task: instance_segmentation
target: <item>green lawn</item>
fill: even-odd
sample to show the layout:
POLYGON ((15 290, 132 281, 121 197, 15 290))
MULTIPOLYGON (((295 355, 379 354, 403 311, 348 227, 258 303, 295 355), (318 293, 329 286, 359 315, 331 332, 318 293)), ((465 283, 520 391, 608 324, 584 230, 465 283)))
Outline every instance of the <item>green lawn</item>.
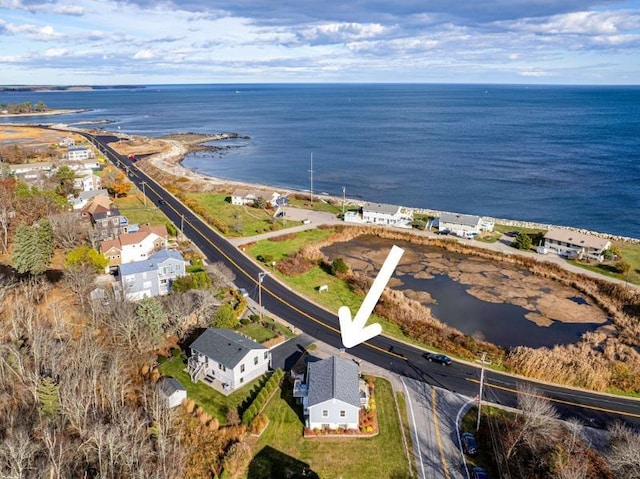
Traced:
POLYGON ((342 206, 341 202, 336 204, 331 204, 314 198, 313 206, 311 207, 309 203, 309 199, 289 198, 289 205, 295 207, 307 209, 315 211, 327 212, 332 213, 337 215, 342 213, 342 206))
POLYGON ((163 225, 171 221, 159 210, 153 202, 147 199, 145 207, 144 198, 141 192, 132 188, 127 196, 114 199, 114 203, 121 213, 126 216, 130 224, 137 223, 141 225, 147 224, 154 225, 163 225))
POLYGON ((212 215, 229 227, 229 231, 228 236, 250 236, 275 230, 279 230, 299 225, 301 223, 282 219, 273 220, 274 210, 266 210, 245 206, 232 205, 227 199, 230 195, 210 193, 185 193, 186 196, 196 201, 212 215))
POLYGON ((277 336, 278 334, 273 331, 256 322, 253 322, 246 325, 243 325, 238 328, 237 331, 248 336, 258 343, 261 343, 277 336))
POLYGON ((208 413, 219 420, 221 424, 226 424, 226 413, 232 408, 237 408, 242 404, 244 400, 250 396, 253 389, 258 386, 262 378, 258 378, 228 396, 223 395, 202 382, 196 384, 192 383, 186 369, 186 365, 181 357, 172 357, 158 367, 160 372, 163 376, 172 377, 180 381, 187 391, 188 398, 195 400, 197 406, 201 406, 208 413))
POLYGON ((494 231, 500 232, 501 233, 505 233, 511 231, 516 231, 531 234, 535 234, 540 233, 545 234, 546 232, 545 230, 539 229, 505 225, 499 223, 495 223, 494 227, 494 231))
MULTIPOLYGON (((254 464, 257 460, 266 462, 277 461, 287 458, 289 463, 296 459, 309 466, 312 472, 323 478, 345 478, 354 479, 385 478, 406 478, 410 477, 400 429, 400 421, 396 412, 391 385, 388 381, 377 378, 375 387, 380 431, 378 436, 367 438, 353 438, 345 437, 313 439, 302 438, 303 424, 300 418, 301 406, 293 405, 289 394, 290 386, 284 387, 282 397, 274 397, 268 405, 265 412, 270 420, 269 425, 258 441, 255 451, 259 456, 250 467, 250 470, 273 471, 273 466, 254 464)), ((264 479, 279 479, 283 476, 263 475, 259 476, 264 479)))
POLYGON ((268 257, 275 261, 279 261, 299 251, 301 247, 307 244, 317 243, 326 239, 333 233, 333 229, 326 229, 313 229, 302 231, 293 235, 285 241, 262 240, 245 250, 248 254, 256 258, 259 256, 268 257))

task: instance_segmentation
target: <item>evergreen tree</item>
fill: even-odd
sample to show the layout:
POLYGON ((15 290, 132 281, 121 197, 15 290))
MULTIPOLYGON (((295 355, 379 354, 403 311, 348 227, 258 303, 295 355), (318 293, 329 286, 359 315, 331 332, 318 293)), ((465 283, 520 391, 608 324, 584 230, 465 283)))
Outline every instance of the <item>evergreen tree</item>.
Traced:
POLYGON ((138 304, 135 313, 140 322, 147 327, 151 335, 155 339, 159 339, 163 332, 163 327, 167 320, 167 316, 160 302, 156 299, 152 297, 144 297, 138 304))
POLYGON ((513 242, 512 246, 518 249, 527 251, 531 248, 532 242, 531 238, 527 233, 520 232, 516 237, 514 242, 513 242))
POLYGON ((37 394, 40 405, 40 410, 43 416, 50 417, 55 416, 58 412, 60 408, 59 387, 50 377, 46 377, 37 385, 37 394))
POLYGON ((40 225, 31 227, 23 223, 17 229, 15 238, 13 256, 13 264, 18 273, 40 274, 46 271, 51 261, 54 249, 53 230, 51 224, 48 220, 43 220, 40 225))

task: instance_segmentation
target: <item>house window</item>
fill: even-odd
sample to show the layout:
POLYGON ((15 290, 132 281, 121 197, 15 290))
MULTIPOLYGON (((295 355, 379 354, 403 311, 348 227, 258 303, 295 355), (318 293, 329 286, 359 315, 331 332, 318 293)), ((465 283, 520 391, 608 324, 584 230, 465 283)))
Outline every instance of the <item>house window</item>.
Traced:
POLYGON ((226 371, 226 367, 222 364, 219 364, 219 369, 223 371, 226 371))
POLYGON ((257 355, 255 358, 254 356, 254 365, 257 365, 259 360, 257 355))
POLYGON ((244 382, 244 378, 242 376, 240 379, 240 383, 243 383, 244 382))
POLYGON ((245 365, 243 364, 241 364, 240 368, 240 372, 244 372, 245 370, 245 365))
POLYGON ((264 355, 264 356, 265 361, 268 357, 268 352, 265 352, 264 355))
POLYGON ((328 410, 322 410, 322 417, 328 417, 328 410))
POLYGON ((346 411, 344 410, 340 410, 340 417, 346 417, 346 411))

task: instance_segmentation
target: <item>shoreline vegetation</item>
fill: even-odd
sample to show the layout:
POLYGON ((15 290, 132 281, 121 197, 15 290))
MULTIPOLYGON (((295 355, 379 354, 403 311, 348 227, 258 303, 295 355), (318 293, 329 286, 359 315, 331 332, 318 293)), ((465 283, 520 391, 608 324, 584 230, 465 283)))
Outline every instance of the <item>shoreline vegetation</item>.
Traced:
MULTIPOLYGON (((365 234, 411 242, 416 245, 427 244, 440 246, 446 250, 489 259, 498 263, 518 265, 541 277, 550 279, 580 292, 605 311, 613 324, 614 331, 608 333, 600 330, 585 334, 575 343, 563 346, 535 348, 517 347, 508 351, 486 342, 469 337, 431 317, 430 311, 419 302, 405 297, 402 293, 393 291, 386 293, 376 313, 386 318, 385 322, 407 339, 472 361, 482 351, 491 351, 493 360, 499 367, 530 378, 599 391, 640 393, 640 356, 639 349, 640 325, 639 318, 640 294, 635 288, 569 271, 561 266, 514 254, 506 255, 502 252, 487 250, 445 239, 421 237, 411 233, 380 228, 339 225, 329 239, 304 245, 282 262, 285 269, 288 262, 325 266, 328 259, 320 251, 322 247, 340 241, 346 241, 365 234)), ((184 196, 185 192, 229 193, 235 187, 275 189, 266 185, 259 185, 213 177, 185 168, 181 163, 192 146, 219 138, 231 138, 234 134, 208 135, 172 135, 160 140, 167 143, 162 150, 138 161, 138 166, 178 196, 184 196)), ((371 279, 361 275, 352 275, 344 278, 352 290, 361 293, 366 291, 371 279)), ((121 154, 127 154, 127 148, 135 148, 154 140, 135 138, 130 146, 126 140, 114 146, 121 154)), ((280 273, 280 279, 291 285, 297 281, 297 273, 290 276, 280 273)), ((322 201, 341 201, 341 199, 321 196, 322 201)), ((284 189, 279 191, 298 194, 302 192, 284 189)))
MULTIPOLYGON (((615 328, 611 335, 600 331, 586 334, 576 343, 565 346, 533 349, 521 347, 508 351, 493 346, 490 350, 495 359, 501 358, 500 367, 536 379, 601 391, 640 394, 640 320, 640 294, 636 288, 571 272, 561 266, 514 254, 506 255, 500 251, 491 251, 440 238, 430 238, 388 229, 339 225, 339 233, 330 242, 345 241, 362 234, 371 234, 390 239, 406 240, 416 244, 433 244, 466 254, 482 256, 502 264, 519 264, 537 274, 578 290, 608 313, 615 328)), ((214 135, 183 134, 157 139, 121 135, 123 140, 110 145, 121 154, 146 155, 137 161, 138 166, 168 189, 171 193, 180 196, 190 192, 228 194, 236 187, 274 189, 265 185, 257 185, 211 177, 186 168, 180 163, 187 153, 217 139, 233 138, 234 132, 214 135)), ((473 359, 481 349, 486 351, 489 346, 429 317, 428 308, 398 292, 397 296, 385 297, 382 305, 376 312, 397 321, 394 325, 396 331, 401 331, 404 336, 425 346, 443 350, 466 359, 473 359)), ((289 256, 317 266, 326 261, 319 249, 328 242, 304 245, 289 256)), ((365 277, 346 278, 353 291, 366 291, 369 280, 365 277)), ((280 275, 285 282, 297 276, 280 275)), ((73 131, 73 129, 57 126, 61 131, 73 131)), ((283 192, 300 193, 293 190, 279 190, 283 192)), ((332 201, 329 197, 322 197, 323 201, 332 201)))

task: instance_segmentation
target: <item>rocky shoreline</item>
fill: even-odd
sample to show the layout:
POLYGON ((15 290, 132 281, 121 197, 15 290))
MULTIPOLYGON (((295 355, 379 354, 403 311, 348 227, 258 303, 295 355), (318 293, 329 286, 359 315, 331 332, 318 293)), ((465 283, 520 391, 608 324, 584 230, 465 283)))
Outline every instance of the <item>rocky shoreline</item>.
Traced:
MULTIPOLYGON (((172 135, 161 138, 173 145, 170 151, 148 157, 147 160, 155 167, 173 176, 186 177, 194 181, 200 181, 205 185, 234 185, 269 190, 276 190, 282 193, 303 193, 305 191, 287 188, 279 188, 268 185, 225 179, 203 174, 183 166, 182 162, 189 153, 206 149, 198 145, 205 142, 237 138, 249 138, 235 133, 223 133, 207 135, 191 133, 172 135)), ((573 227, 568 226, 500 218, 486 217, 497 223, 509 226, 546 230, 553 228, 559 228, 588 234, 615 241, 622 241, 639 244, 640 238, 627 237, 573 227)), ((425 214, 430 216, 439 217, 446 212, 442 211, 424 208, 404 207, 416 214, 425 214)), ((326 201, 342 202, 342 198, 329 195, 314 195, 326 201)), ((361 205, 367 202, 364 200, 347 198, 347 205, 361 205)), ((456 214, 461 212, 448 212, 456 214)), ((215 145, 210 147, 216 149, 215 145)))

